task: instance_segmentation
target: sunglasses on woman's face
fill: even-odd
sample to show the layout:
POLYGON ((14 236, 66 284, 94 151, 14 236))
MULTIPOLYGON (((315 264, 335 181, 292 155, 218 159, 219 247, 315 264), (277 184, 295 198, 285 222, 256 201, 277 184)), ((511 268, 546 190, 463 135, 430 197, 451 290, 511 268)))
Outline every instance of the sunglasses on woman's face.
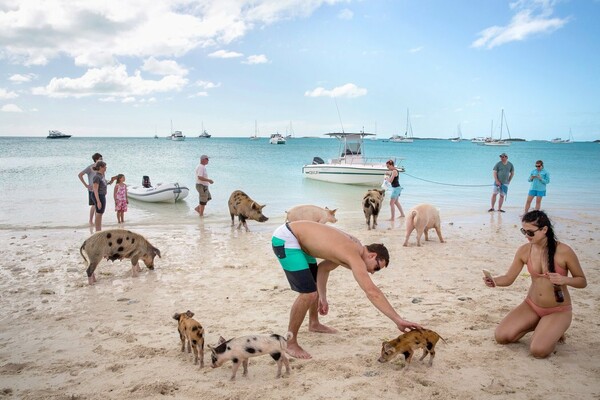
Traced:
POLYGON ((532 237, 536 234, 534 233, 541 230, 542 229, 540 228, 539 228, 535 230, 527 230, 523 228, 521 228, 520 231, 523 235, 527 235, 527 236, 532 237))
POLYGON ((538 168, 542 167, 542 165, 535 165, 536 168, 538 168))

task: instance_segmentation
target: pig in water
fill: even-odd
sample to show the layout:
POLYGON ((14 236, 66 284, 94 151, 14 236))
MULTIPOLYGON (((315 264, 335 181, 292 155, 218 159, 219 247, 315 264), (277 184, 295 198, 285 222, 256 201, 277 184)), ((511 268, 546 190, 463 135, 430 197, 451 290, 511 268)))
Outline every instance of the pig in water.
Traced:
POLYGON ((433 206, 429 204, 419 204, 411 209, 407 215, 406 224, 406 236, 403 246, 408 246, 409 237, 413 230, 417 230, 417 246, 421 246, 421 236, 425 234, 425 240, 428 241, 428 229, 435 229, 441 243, 445 242, 442 236, 441 229, 441 225, 439 211, 433 206))
POLYGON ((326 224, 327 222, 336 223, 337 221, 335 214, 338 209, 331 210, 326 207, 324 208, 312 205, 300 205, 292 208, 287 212, 287 221, 291 222, 303 220, 311 221, 323 224, 326 224))
POLYGON ((226 340, 222 337, 219 338, 219 343, 215 346, 207 346, 211 351, 212 368, 219 367, 229 360, 233 361, 233 370, 231 380, 235 380, 237 370, 241 362, 243 366, 243 376, 247 376, 248 358, 269 354, 277 363, 277 378, 281 377, 282 364, 285 364, 287 376, 290 372, 289 360, 286 355, 287 343, 293 336, 292 332, 288 332, 285 337, 276 334, 266 335, 250 335, 226 340))
POLYGON ((269 219, 263 215, 262 210, 266 205, 261 205, 254 201, 241 190, 236 190, 231 195, 228 202, 229 209, 231 217, 231 226, 234 226, 234 218, 237 214, 239 222, 237 229, 240 229, 242 225, 244 226, 246 231, 249 231, 246 221, 248 219, 255 220, 259 222, 264 222, 269 219))

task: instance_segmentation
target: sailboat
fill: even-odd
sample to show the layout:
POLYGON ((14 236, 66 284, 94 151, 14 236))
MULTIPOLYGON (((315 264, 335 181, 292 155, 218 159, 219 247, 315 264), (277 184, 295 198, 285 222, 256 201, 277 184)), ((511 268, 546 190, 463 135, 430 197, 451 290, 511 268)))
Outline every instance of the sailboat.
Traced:
POLYGON ((462 140, 462 134, 460 124, 458 124, 457 128, 457 132, 458 136, 454 138, 450 138, 451 142, 461 142, 462 140))
POLYGON ((202 132, 199 136, 199 138, 202 138, 207 139, 211 137, 211 136, 204 128, 203 121, 202 123, 202 132))
POLYGON ((294 138, 294 133, 292 125, 292 121, 290 121, 289 132, 286 127, 286 133, 285 140, 294 138))
POLYGON ((412 126, 410 122, 409 111, 408 107, 407 109, 406 130, 404 136, 396 135, 392 136, 389 140, 392 142, 399 143, 412 143, 413 141, 413 135, 412 126))
POLYGON ((257 122, 255 119, 255 131, 253 136, 250 136, 250 138, 251 140, 255 140, 259 139, 258 135, 258 131, 257 122))
POLYGON ((491 140, 484 142, 483 144, 487 146, 510 146, 510 142, 508 141, 502 140, 503 128, 506 123, 506 129, 510 140, 510 133, 506 119, 504 111, 502 108, 501 115, 500 134, 499 139, 493 139, 493 134, 491 140))
POLYGON ((555 138, 551 140, 551 143, 558 144, 569 144, 574 142, 572 134, 571 129, 569 129, 569 138, 567 139, 555 138))

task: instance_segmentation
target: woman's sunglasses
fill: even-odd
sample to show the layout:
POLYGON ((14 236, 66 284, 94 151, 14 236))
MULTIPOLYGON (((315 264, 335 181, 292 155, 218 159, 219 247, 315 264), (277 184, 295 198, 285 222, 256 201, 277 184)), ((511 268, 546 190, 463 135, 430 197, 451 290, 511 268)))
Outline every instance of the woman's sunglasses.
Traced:
POLYGON ((523 228, 521 228, 520 231, 523 235, 527 235, 527 236, 532 237, 536 234, 534 233, 538 231, 542 228, 539 228, 535 230, 527 230, 523 228))

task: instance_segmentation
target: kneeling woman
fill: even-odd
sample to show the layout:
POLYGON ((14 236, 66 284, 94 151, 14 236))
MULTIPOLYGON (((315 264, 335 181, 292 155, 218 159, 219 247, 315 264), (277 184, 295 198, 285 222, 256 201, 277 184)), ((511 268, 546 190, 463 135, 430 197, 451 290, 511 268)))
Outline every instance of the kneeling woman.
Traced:
POLYGON ((553 352, 557 344, 571 324, 572 316, 572 304, 568 286, 575 288, 585 288, 587 284, 586 279, 577 257, 572 248, 565 244, 557 241, 551 222, 543 211, 534 210, 523 215, 521 232, 527 239, 529 243, 520 246, 507 273, 492 279, 484 278, 485 284, 490 287, 511 285, 519 275, 525 263, 531 276, 531 285, 525 301, 511 311, 499 324, 495 332, 495 339, 499 344, 515 343, 527 333, 533 331, 530 347, 531 354, 537 358, 545 358, 553 352))

